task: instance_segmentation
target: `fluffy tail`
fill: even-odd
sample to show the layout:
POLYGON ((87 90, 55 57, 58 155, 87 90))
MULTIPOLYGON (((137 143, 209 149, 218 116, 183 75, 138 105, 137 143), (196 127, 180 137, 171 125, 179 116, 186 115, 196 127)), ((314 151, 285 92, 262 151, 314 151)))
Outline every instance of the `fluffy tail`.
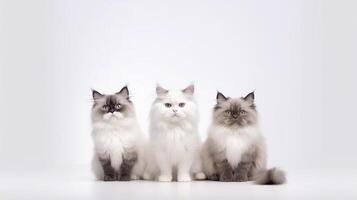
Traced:
POLYGON ((273 185, 284 184, 286 181, 286 177, 285 172, 277 168, 271 168, 273 169, 268 169, 262 170, 257 173, 254 178, 255 183, 261 185, 273 185))

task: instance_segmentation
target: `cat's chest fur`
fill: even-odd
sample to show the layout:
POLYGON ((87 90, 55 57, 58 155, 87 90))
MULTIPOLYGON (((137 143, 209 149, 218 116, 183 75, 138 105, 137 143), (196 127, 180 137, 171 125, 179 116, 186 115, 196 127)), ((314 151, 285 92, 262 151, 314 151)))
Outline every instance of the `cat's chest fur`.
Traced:
POLYGON ((232 167, 237 167, 237 166, 241 159, 242 155, 248 151, 251 146, 256 144, 258 142, 259 138, 259 131, 255 128, 246 128, 242 129, 222 129, 218 131, 219 133, 215 135, 221 146, 224 149, 226 158, 232 167))
POLYGON ((118 169, 122 161, 122 155, 125 151, 125 150, 133 147, 135 143, 135 131, 129 128, 125 128, 118 126, 113 126, 112 124, 98 123, 93 125, 92 137, 94 141, 95 151, 103 158, 109 158, 113 167, 118 169))
POLYGON ((249 138, 236 136, 232 135, 234 136, 228 136, 226 139, 225 143, 226 149, 225 154, 226 152, 226 157, 228 161, 231 165, 232 166, 236 167, 240 161, 242 156, 248 149, 252 144, 252 142, 249 138))
POLYGON ((161 130, 156 132, 154 142, 156 151, 161 152, 162 155, 166 156, 168 160, 174 164, 181 161, 186 156, 190 156, 190 153, 197 151, 197 139, 195 134, 183 129, 179 128, 171 128, 169 129, 161 130))
POLYGON ((168 149, 180 151, 185 149, 191 142, 190 133, 188 133, 188 132, 178 128, 174 128, 169 130, 163 131, 157 139, 164 151, 165 150, 170 150, 168 149))

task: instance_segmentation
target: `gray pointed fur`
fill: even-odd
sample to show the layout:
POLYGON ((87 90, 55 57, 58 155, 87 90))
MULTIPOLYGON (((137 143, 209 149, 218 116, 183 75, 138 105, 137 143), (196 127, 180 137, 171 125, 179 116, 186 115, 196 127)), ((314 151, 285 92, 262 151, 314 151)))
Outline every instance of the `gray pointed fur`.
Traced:
POLYGON ((254 104, 254 94, 253 92, 244 97, 236 98, 229 98, 218 92, 217 95, 217 103, 213 111, 213 121, 209 130, 208 136, 202 148, 202 157, 203 169, 208 179, 212 180, 241 182, 246 181, 254 181, 258 184, 281 184, 286 182, 285 173, 277 168, 270 169, 268 170, 266 166, 266 152, 265 139, 261 134, 259 129, 257 111, 254 104), (241 140, 240 134, 251 134, 254 139, 252 143, 245 143, 249 145, 242 153, 238 164, 234 165, 233 166, 231 156, 235 154, 230 153, 232 146, 227 146, 226 135, 236 134, 236 139, 241 140))

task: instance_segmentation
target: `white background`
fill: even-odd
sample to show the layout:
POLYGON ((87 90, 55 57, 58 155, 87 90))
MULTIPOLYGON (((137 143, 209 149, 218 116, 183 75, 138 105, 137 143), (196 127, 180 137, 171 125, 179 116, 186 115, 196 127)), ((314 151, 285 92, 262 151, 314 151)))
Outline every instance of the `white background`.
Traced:
POLYGON ((295 169, 352 169, 357 166, 355 116, 357 112, 356 74, 357 28, 356 1, 309 0, 293 1, 278 0, 262 1, 119 1, 112 0, 96 1, 75 1, 69 0, 47 1, 1 1, 0 8, 0 160, 2 168, 24 170, 81 166, 88 171, 92 150, 90 127, 91 87, 105 93, 114 93, 128 83, 140 123, 146 134, 149 108, 155 96, 154 92, 156 83, 168 88, 183 88, 193 82, 196 87, 196 97, 201 115, 200 134, 204 140, 209 123, 217 89, 228 96, 239 97, 255 89, 262 130, 268 141, 269 165, 282 167, 289 172, 295 169))

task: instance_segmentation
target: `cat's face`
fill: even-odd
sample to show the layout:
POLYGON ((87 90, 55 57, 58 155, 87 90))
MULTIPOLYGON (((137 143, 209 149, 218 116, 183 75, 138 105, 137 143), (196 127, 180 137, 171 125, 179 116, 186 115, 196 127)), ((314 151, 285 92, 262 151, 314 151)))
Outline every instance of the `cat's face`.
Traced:
POLYGON ((92 120, 95 121, 116 121, 124 118, 129 117, 135 116, 135 112, 132 103, 129 99, 129 92, 127 87, 126 86, 120 90, 121 91, 111 95, 105 95, 98 92, 94 90, 93 89, 92 94, 94 102, 92 109, 92 120))
POLYGON ((257 123, 257 112, 255 108, 254 99, 254 94, 253 92, 244 97, 238 98, 234 98, 226 97, 221 93, 217 92, 217 103, 214 108, 213 119, 215 123, 226 126, 230 127, 231 126, 237 126, 242 127, 253 124, 257 123))
POLYGON ((164 120, 170 122, 179 122, 183 120, 195 120, 197 117, 197 109, 196 104, 193 99, 194 87, 195 86, 191 85, 186 88, 182 90, 167 90, 159 86, 158 85, 156 89, 157 97, 152 106, 152 113, 153 117, 160 120, 164 120))

